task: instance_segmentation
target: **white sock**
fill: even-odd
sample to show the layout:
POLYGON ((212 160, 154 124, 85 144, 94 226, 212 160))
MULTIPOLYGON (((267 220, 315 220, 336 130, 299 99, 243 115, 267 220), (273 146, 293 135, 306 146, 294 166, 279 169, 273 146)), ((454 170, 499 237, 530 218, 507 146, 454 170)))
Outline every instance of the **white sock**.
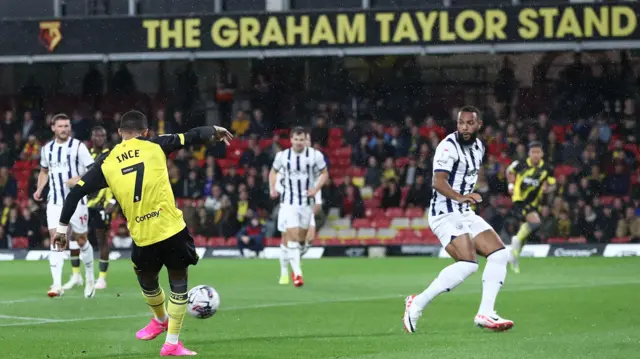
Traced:
POLYGON ((85 276, 86 280, 95 280, 94 269, 93 265, 94 257, 93 248, 89 241, 86 241, 85 245, 81 248, 80 257, 85 266, 85 276))
POLYGON ((514 257, 519 257, 520 249, 522 245, 522 243, 520 239, 516 236, 512 237, 512 252, 514 257))
POLYGON ((289 256, 293 273, 297 276, 302 275, 301 264, 301 260, 300 247, 298 242, 288 241, 288 248, 289 256))
POLYGON ((179 335, 180 334, 168 334, 167 333, 165 342, 171 344, 175 345, 178 343, 179 335))
POLYGON ((501 249, 487 256, 487 262, 483 274, 483 287, 482 298, 478 314, 489 315, 494 313, 495 302, 498 293, 503 284, 506 277, 507 268, 507 264, 509 260, 509 254, 505 249, 501 249))
POLYGON ((448 266, 441 271, 436 279, 431 283, 427 289, 415 297, 411 306, 411 310, 420 312, 425 308, 428 303, 441 293, 450 291, 461 283, 470 275, 478 270, 478 263, 463 261, 458 261, 448 266))
POLYGON ((288 277, 289 275, 288 269, 289 263, 289 253, 288 249, 285 245, 281 245, 280 248, 281 249, 280 256, 280 262, 281 276, 285 276, 288 277))
POLYGON ((64 252, 60 252, 52 250, 49 256, 50 268, 53 281, 53 286, 56 288, 61 288, 62 284, 62 275, 64 264, 65 255, 64 252))

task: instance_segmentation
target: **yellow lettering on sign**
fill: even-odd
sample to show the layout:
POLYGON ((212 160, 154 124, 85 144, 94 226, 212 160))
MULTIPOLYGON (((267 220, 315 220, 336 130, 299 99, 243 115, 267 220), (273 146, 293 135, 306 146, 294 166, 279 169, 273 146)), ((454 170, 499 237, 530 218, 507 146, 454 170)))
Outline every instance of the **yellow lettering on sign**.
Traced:
POLYGON ((185 24, 185 48, 199 48, 201 45, 200 37, 201 33, 200 28, 201 20, 198 18, 194 18, 190 19, 186 19, 185 24))
POLYGON ((287 16, 286 21, 287 44, 292 46, 293 45, 300 44, 305 45, 309 44, 310 34, 309 27, 310 29, 309 16, 304 15, 299 18, 299 23, 296 22, 296 16, 287 16), (296 37, 300 36, 300 42, 296 41, 296 37))
POLYGON ((583 37, 583 32, 580 25, 573 8, 566 8, 563 12, 561 16, 555 36, 557 38, 562 38, 568 35, 576 37, 583 37))
POLYGON ((147 31, 147 49, 155 49, 157 46, 157 31, 160 26, 160 20, 143 20, 142 25, 147 31))
POLYGON ((316 45, 322 42, 329 44, 335 44, 336 42, 335 35, 331 26, 331 23, 326 15, 319 15, 317 22, 312 34, 311 40, 311 44, 316 45))
POLYGON ((343 14, 339 14, 336 21, 337 25, 337 41, 341 44, 353 44, 357 43, 364 44, 366 41, 366 18, 365 14, 360 13, 354 15, 352 20, 349 15, 343 14))
POLYGON ((270 17, 267 23, 263 32, 263 36, 261 40, 261 46, 268 46, 274 43, 283 47, 286 43, 285 38, 280 27, 277 17, 270 17))
POLYGON ((585 29, 584 34, 585 37, 593 37, 597 31, 597 35, 604 36, 609 36, 609 7, 600 7, 600 12, 598 15, 592 7, 586 7, 584 14, 584 25, 585 29))
POLYGON ((612 19, 611 24, 611 35, 615 37, 622 37, 627 36, 631 34, 636 30, 637 26, 637 18, 634 10, 627 6, 613 6, 611 10, 611 15, 612 19), (626 26, 623 26, 622 18, 626 18, 626 26))
POLYGON ((559 10, 556 8, 540 8, 538 12, 544 18, 543 35, 546 38, 553 38, 554 34, 554 18, 559 14, 559 10))
POLYGON ((484 28, 484 21, 481 15, 477 11, 469 10, 463 10, 456 18, 454 24, 455 31, 459 38, 468 41, 473 41, 478 39, 482 35, 484 28), (465 22, 470 19, 473 24, 472 28, 469 32, 465 26, 465 22))
POLYGON ((395 18, 395 13, 376 13, 375 19, 380 25, 380 42, 383 44, 390 42, 390 24, 395 18))
POLYGON ((400 15, 392 40, 392 42, 396 43, 401 42, 404 40, 408 40, 412 42, 418 42, 419 38, 413 23, 413 20, 410 13, 404 12, 400 15))
POLYGON ((213 23, 211 31, 211 36, 212 40, 217 46, 225 48, 233 46, 237 41, 239 37, 238 26, 236 22, 232 19, 227 17, 223 17, 218 19, 213 23))
POLYGON ((486 39, 491 40, 503 40, 507 39, 505 28, 507 24, 507 16, 505 12, 501 10, 487 10, 485 17, 486 39))
POLYGON ((422 41, 428 42, 432 40, 433 34, 433 29, 436 23, 437 18, 439 13, 435 12, 430 12, 426 16, 424 12, 417 12, 416 15, 419 24, 421 28, 422 34, 422 41))
POLYGON ((538 16, 536 11, 531 8, 526 8, 521 10, 518 16, 519 23, 520 25, 518 30, 519 36, 523 39, 527 40, 536 38, 540 31, 539 25, 535 20, 538 16))
POLYGON ((239 33, 240 37, 240 46, 244 47, 251 46, 259 46, 260 42, 258 39, 261 30, 261 26, 260 22, 257 18, 253 17, 244 17, 240 19, 239 33))
POLYGON ((443 41, 454 41, 456 38, 456 34, 450 31, 449 22, 449 15, 447 12, 443 11, 439 13, 439 20, 440 40, 443 41))

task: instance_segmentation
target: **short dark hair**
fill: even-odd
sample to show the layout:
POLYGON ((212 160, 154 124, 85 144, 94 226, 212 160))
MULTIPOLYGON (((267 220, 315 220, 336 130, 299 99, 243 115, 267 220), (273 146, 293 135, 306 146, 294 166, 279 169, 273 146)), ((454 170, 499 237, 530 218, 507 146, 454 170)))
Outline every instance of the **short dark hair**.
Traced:
POLYGON ((119 128, 124 131, 143 131, 148 129, 148 122, 146 116, 142 113, 135 110, 126 112, 121 118, 119 128))
POLYGON ((537 148, 543 148, 543 146, 541 142, 536 140, 532 141, 528 144, 528 149, 537 148))
POLYGON ((479 109, 473 106, 467 105, 466 105, 459 109, 459 113, 458 117, 462 112, 466 112, 475 113, 478 120, 480 120, 481 115, 479 109))
POLYGON ((102 131, 106 133, 106 129, 102 126, 98 125, 92 128, 91 133, 99 131, 102 131))
POLYGON ((305 128, 301 126, 297 126, 293 128, 290 133, 291 136, 296 135, 302 134, 305 135, 307 134, 307 132, 305 128))
POLYGON ((58 120, 70 120, 69 116, 64 113, 60 113, 55 115, 54 115, 51 120, 51 125, 55 125, 58 120))

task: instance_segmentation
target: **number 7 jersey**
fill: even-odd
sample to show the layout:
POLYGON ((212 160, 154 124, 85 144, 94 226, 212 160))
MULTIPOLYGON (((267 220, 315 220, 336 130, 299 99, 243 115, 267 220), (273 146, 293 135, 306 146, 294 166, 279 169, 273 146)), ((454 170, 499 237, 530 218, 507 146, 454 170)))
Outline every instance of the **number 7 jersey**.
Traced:
POLYGON ((177 208, 169 177, 166 163, 167 159, 167 154, 185 145, 184 134, 172 134, 150 139, 139 137, 123 141, 96 161, 96 168, 92 168, 82 180, 80 185, 92 188, 96 186, 104 187, 108 185, 127 219, 129 231, 136 245, 142 247, 162 241, 176 234, 186 227, 181 210, 177 208))

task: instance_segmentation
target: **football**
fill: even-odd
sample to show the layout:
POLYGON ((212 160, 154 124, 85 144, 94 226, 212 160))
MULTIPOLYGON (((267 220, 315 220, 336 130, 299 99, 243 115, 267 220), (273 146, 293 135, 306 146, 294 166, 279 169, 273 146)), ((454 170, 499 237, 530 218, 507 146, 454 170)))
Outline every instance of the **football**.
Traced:
POLYGON ((204 319, 212 317, 218 310, 220 303, 220 298, 218 293, 213 287, 205 285, 199 285, 192 288, 188 293, 187 311, 192 316, 199 319, 204 319))

